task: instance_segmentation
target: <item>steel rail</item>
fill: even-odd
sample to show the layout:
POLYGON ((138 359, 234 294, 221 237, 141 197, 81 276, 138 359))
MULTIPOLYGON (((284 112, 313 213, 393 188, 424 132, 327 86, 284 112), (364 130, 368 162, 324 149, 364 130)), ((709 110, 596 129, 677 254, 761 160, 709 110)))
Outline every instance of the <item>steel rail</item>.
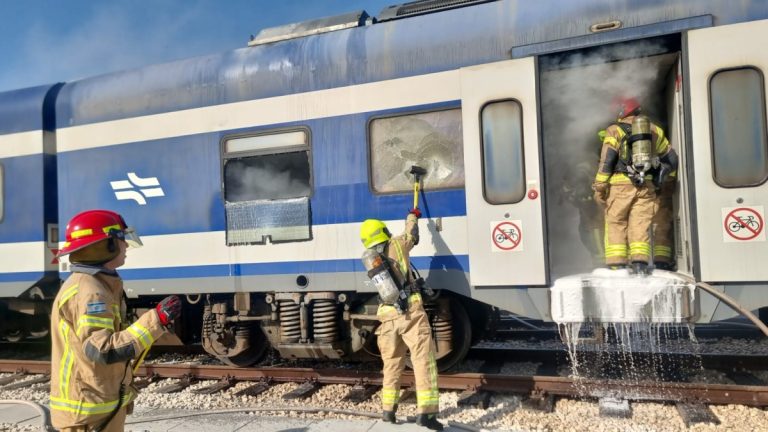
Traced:
MULTIPOLYGON (((689 402, 712 404, 737 404, 762 407, 768 405, 768 386, 666 382, 646 382, 615 380, 573 379, 568 377, 550 376, 521 376, 491 375, 476 373, 440 374, 438 381, 440 388, 448 390, 471 390, 591 398, 613 397, 631 400, 689 402)), ((323 384, 358 384, 381 385, 381 373, 342 369, 273 368, 236 368, 220 365, 149 364, 139 368, 137 376, 155 376, 163 378, 177 378, 192 376, 198 379, 216 380, 227 377, 243 380, 270 380, 274 382, 300 382, 313 381, 323 384)), ((42 361, 16 361, 0 360, 0 372, 50 373, 50 363, 42 361)), ((414 377, 411 371, 404 371, 401 382, 405 386, 414 386, 414 377)))

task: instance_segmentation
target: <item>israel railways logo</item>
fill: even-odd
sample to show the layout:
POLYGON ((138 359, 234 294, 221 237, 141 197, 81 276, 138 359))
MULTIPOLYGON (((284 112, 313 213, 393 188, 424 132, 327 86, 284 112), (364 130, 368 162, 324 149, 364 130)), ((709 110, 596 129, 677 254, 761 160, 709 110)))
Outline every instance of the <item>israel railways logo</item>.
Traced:
POLYGON ((142 178, 137 176, 134 172, 127 173, 128 180, 112 181, 110 183, 112 188, 115 192, 115 195, 118 200, 134 200, 140 205, 146 205, 147 203, 145 198, 158 197, 164 196, 164 191, 159 185, 157 177, 142 178), (134 188, 140 188, 137 190, 134 188))

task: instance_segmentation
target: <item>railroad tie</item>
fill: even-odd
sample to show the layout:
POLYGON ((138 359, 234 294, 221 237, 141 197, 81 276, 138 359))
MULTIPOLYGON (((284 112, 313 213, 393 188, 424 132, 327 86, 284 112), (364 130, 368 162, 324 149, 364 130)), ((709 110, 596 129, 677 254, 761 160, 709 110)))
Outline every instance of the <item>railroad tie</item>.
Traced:
POLYGON ((177 383, 171 384, 158 388, 153 392, 163 394, 174 393, 178 392, 188 387, 193 384, 197 379, 188 375, 184 375, 177 383))
POLYGON ((467 406, 482 409, 487 409, 489 405, 491 396, 491 392, 474 389, 466 389, 458 396, 457 405, 460 406, 467 406))
POLYGON ((342 400, 354 403, 359 403, 364 402, 370 399, 372 395, 376 393, 379 389, 379 386, 372 385, 360 383, 358 383, 351 388, 342 400))
POLYGON ((271 386, 271 381, 267 380, 262 380, 258 382, 235 393, 235 396, 256 396, 268 390, 271 386))
POLYGON ((522 405, 524 409, 546 413, 552 413, 554 410, 554 397, 552 394, 536 392, 533 392, 529 397, 523 400, 522 405))
POLYGON ((18 380, 26 376, 26 373, 22 372, 17 372, 12 375, 2 378, 0 378, 0 387, 18 380))
POLYGON ((690 427, 695 424, 702 423, 711 423, 716 425, 720 424, 720 421, 707 405, 696 403, 681 403, 676 403, 676 407, 679 414, 687 427, 690 427))
POLYGON ((213 384, 193 390, 192 393, 199 394, 212 394, 220 392, 225 390, 235 385, 236 381, 233 377, 226 376, 219 381, 213 384))
POLYGON ((46 382, 50 382, 50 375, 42 375, 37 377, 30 380, 20 381, 4 386, 2 390, 11 390, 26 387, 30 385, 46 382))
POLYGON ((320 384, 314 380, 310 380, 305 382, 295 389, 288 393, 283 396, 283 400, 301 399, 309 397, 320 388, 320 384))
POLYGON ((602 417, 625 418, 632 418, 632 410, 628 400, 608 397, 599 398, 599 415, 602 417))

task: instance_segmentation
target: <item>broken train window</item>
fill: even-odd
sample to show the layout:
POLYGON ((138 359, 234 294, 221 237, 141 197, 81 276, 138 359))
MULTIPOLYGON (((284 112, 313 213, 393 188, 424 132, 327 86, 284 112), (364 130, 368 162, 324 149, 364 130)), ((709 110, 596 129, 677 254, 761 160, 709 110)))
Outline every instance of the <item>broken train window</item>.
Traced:
POLYGON ((309 199, 312 191, 309 134, 308 128, 297 129, 272 131, 255 135, 242 135, 225 137, 223 141, 223 183, 227 224, 226 245, 265 244, 268 238, 270 243, 311 240, 310 211, 309 199))
POLYGON ((413 177, 410 173, 411 167, 415 165, 425 168, 427 173, 423 178, 423 188, 431 190, 464 187, 464 168, 461 111, 459 108, 426 111, 375 118, 369 122, 369 135, 371 174, 371 184, 374 191, 380 193, 409 192, 413 187, 413 177))

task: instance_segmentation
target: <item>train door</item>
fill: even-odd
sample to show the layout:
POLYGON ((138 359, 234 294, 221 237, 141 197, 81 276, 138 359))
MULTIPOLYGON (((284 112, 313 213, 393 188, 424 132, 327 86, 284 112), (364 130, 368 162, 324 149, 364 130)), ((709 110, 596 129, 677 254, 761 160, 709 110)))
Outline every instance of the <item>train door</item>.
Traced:
POLYGON ((530 57, 461 69, 461 82, 467 217, 470 282, 473 286, 542 285, 547 283, 542 222, 542 201, 540 195, 540 174, 538 128, 536 105, 536 71, 534 59, 530 57))
POLYGON ((764 47, 764 41, 768 39, 768 20, 689 31, 688 36, 688 48, 692 165, 689 177, 694 175, 696 224, 699 268, 696 275, 705 281, 730 282, 767 280, 768 268, 764 263, 768 250, 765 231, 766 209, 768 202, 768 140, 766 133, 766 84, 765 75, 768 71, 768 53, 764 47))

